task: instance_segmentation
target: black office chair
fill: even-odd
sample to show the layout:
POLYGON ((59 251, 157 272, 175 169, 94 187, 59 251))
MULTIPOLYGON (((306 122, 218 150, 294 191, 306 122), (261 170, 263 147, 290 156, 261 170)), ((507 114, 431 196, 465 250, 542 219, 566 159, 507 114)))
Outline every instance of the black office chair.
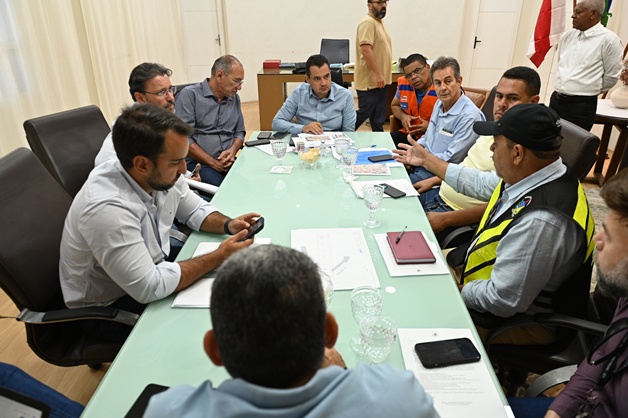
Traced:
POLYGON ((493 110, 494 112, 494 102, 496 94, 496 86, 494 86, 489 93, 484 104, 481 108, 481 110, 485 117, 487 121, 494 121, 493 110))
POLYGON ((185 83, 183 84, 175 85, 175 91, 174 96, 176 99, 176 97, 185 87, 197 84, 199 83, 185 83))
POLYGON ((326 57, 330 64, 345 64, 349 62, 349 39, 327 39, 323 38, 321 42, 320 54, 326 57))
POLYGON ((59 279, 60 242, 66 215, 73 200, 46 170, 42 164, 31 151, 21 147, 0 159, 0 211, 0 229, 3 243, 0 247, 0 286, 20 310, 17 320, 25 323, 27 341, 32 350, 45 361, 60 366, 71 366, 87 364, 96 369, 103 363, 112 361, 122 346, 122 342, 113 342, 87 335, 77 323, 84 319, 109 320, 133 326, 139 315, 108 307, 71 309, 66 308, 62 296, 59 279))
POLYGON ((50 173, 72 197, 76 195, 86 180, 89 174, 94 167, 94 160, 101 148, 104 140, 110 132, 110 128, 102 113, 98 107, 94 105, 83 107, 27 120, 23 124, 29 146, 50 173))
MULTIPOLYGON (((596 153, 600 143, 600 139, 595 135, 566 120, 561 119, 562 125, 561 134, 563 138, 561 149, 561 157, 563 162, 576 177, 582 182, 597 160, 596 153)), ((477 227, 477 225, 470 225, 457 228, 439 241, 442 249, 458 247, 471 241, 477 227)), ((460 259, 460 252, 463 250, 459 250, 450 255, 448 253, 448 259, 455 266, 459 265, 460 259)), ((491 94, 495 93, 495 87, 491 94)))

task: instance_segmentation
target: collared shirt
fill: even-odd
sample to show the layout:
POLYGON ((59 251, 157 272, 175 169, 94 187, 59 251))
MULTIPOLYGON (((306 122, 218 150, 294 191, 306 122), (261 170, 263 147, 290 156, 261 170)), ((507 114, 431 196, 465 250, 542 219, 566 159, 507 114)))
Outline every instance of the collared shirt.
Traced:
POLYGON ((355 369, 344 370, 337 366, 332 366, 321 369, 304 385, 285 389, 268 388, 250 383, 242 379, 228 379, 215 389, 210 381, 206 381, 196 388, 189 386, 176 386, 151 398, 144 416, 148 418, 169 417, 189 418, 196 417, 248 417, 253 418, 272 417, 291 418, 306 417, 310 418, 327 417, 359 418, 388 416, 392 417, 437 418, 438 414, 434 408, 432 398, 425 391, 411 372, 397 369, 385 364, 373 366, 359 364, 355 369), (374 392, 386 396, 373 396, 374 392))
POLYGON ((65 302, 68 307, 105 306, 127 294, 142 304, 160 299, 172 293, 179 283, 181 272, 179 264, 163 261, 170 251, 169 231, 175 217, 197 231, 206 217, 217 209, 214 205, 205 201, 190 191, 186 181, 180 176, 175 185, 167 191, 154 191, 152 196, 145 192, 125 170, 117 159, 112 159, 96 167, 73 201, 65 222, 61 245, 59 275, 65 302))
MULTIPOLYGON (((522 312, 533 314, 542 310, 532 303, 542 290, 554 292, 572 272, 571 258, 579 248, 581 243, 579 226, 569 218, 552 210, 538 209, 520 219, 499 242, 496 252, 496 261, 489 280, 475 280, 465 285, 461 294, 466 307, 482 312, 488 312, 501 317, 509 317, 522 312)), ((445 181, 457 191, 474 197, 478 199, 488 201, 500 179, 495 172, 483 172, 449 163, 446 174, 445 181)), ((502 198, 503 203, 493 216, 498 217, 524 196, 526 192, 560 177, 565 174, 567 169, 560 158, 554 162, 513 185, 506 185, 502 198)))
POLYGON ((202 82, 185 88, 178 94, 175 100, 176 114, 185 122, 191 125, 195 130, 189 140, 190 144, 197 143, 210 157, 217 158, 225 150, 231 147, 235 138, 239 138, 243 143, 246 132, 241 107, 239 94, 229 97, 225 97, 220 103, 209 86, 209 78, 202 82))
POLYGON ((622 60, 623 48, 617 35, 599 23, 585 31, 574 29, 563 35, 558 46, 558 68, 554 87, 557 92, 568 95, 595 96, 612 88, 616 83, 622 68, 622 60))
POLYGON ((339 131, 344 132, 354 131, 355 127, 356 114, 353 96, 349 90, 332 82, 328 97, 321 99, 317 97, 308 83, 303 83, 293 91, 273 119, 272 130, 287 132, 294 134, 302 132, 303 126, 313 122, 321 123, 324 131, 329 132, 339 131), (296 123, 291 122, 296 116, 296 123))
POLYGON ((375 78, 375 74, 370 70, 362 53, 360 47, 362 45, 371 45, 377 67, 380 71, 384 79, 384 84, 389 86, 392 82, 392 48, 391 39, 383 20, 375 18, 370 12, 358 25, 356 39, 356 59, 354 79, 354 86, 356 90, 364 91, 378 88, 375 78))
POLYGON ((477 121, 484 121, 485 117, 480 110, 466 95, 462 94, 453 106, 445 113, 442 102, 439 98, 435 105, 425 134, 418 142, 426 148, 432 154, 445 161, 457 163, 463 160, 466 156, 469 149, 476 141, 479 136, 473 130, 473 124, 477 121))

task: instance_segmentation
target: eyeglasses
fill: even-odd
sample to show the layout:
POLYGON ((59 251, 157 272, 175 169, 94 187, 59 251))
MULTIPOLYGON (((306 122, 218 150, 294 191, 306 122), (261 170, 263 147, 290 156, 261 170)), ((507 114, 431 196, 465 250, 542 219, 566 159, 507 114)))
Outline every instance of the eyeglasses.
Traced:
POLYGON ((423 69, 427 67, 424 65, 423 67, 417 68, 411 72, 406 74, 404 74, 404 77, 409 80, 413 77, 416 76, 418 76, 423 70, 423 69))
POLYGON ((155 95, 159 97, 163 97, 168 93, 170 92, 173 96, 176 94, 177 89, 175 86, 171 86, 168 88, 164 89, 157 92, 139 91, 142 93, 155 95))
POLYGON ((229 74, 228 74, 236 84, 236 86, 240 86, 241 85, 244 83, 244 80, 239 80, 235 78, 229 74))
POLYGON ((371 1, 368 3, 380 5, 382 4, 386 4, 390 1, 388 0, 384 0, 380 1, 371 1))

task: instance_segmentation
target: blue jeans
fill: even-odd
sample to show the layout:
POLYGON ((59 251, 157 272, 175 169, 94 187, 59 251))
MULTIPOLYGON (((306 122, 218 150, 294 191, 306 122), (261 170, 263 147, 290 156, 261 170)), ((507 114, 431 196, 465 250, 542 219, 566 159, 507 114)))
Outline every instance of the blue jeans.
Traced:
MULTIPOLYGON (((226 176, 226 173, 220 173, 216 171, 207 165, 201 164, 201 168, 199 174, 201 178, 202 182, 211 184, 219 187, 226 176)), ((197 163, 196 161, 192 161, 187 163, 187 170, 193 171, 197 163)))
POLYGON ((533 398, 508 398, 508 401, 516 418, 543 418, 545 415, 550 405, 555 399, 550 397, 535 397, 533 398))
POLYGON ((420 194, 419 199, 423 207, 425 212, 446 212, 453 211, 453 209, 447 205, 447 203, 439 196, 440 188, 433 188, 426 192, 420 194))
POLYGON ((425 180, 432 177, 435 177, 435 175, 423 167, 414 167, 414 170, 409 173, 410 181, 414 184, 420 181, 425 180))
POLYGON ((35 379, 17 367, 4 363, 0 363, 0 386, 42 402, 50 406, 51 410, 50 418, 78 418, 84 410, 83 405, 71 400, 62 394, 35 379))
POLYGON ((356 113, 356 120, 355 131, 368 118, 373 132, 383 132, 383 127, 386 117, 386 108, 388 85, 387 85, 380 89, 373 89, 364 91, 360 90, 357 90, 358 100, 358 109, 356 113))

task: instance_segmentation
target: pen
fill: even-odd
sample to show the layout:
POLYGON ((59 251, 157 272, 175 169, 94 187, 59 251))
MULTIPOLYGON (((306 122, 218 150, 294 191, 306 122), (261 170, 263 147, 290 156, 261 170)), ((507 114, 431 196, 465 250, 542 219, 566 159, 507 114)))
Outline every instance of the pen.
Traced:
POLYGON ((397 238, 396 237, 395 244, 398 244, 405 233, 405 231, 407 227, 408 226, 405 226, 397 238))

